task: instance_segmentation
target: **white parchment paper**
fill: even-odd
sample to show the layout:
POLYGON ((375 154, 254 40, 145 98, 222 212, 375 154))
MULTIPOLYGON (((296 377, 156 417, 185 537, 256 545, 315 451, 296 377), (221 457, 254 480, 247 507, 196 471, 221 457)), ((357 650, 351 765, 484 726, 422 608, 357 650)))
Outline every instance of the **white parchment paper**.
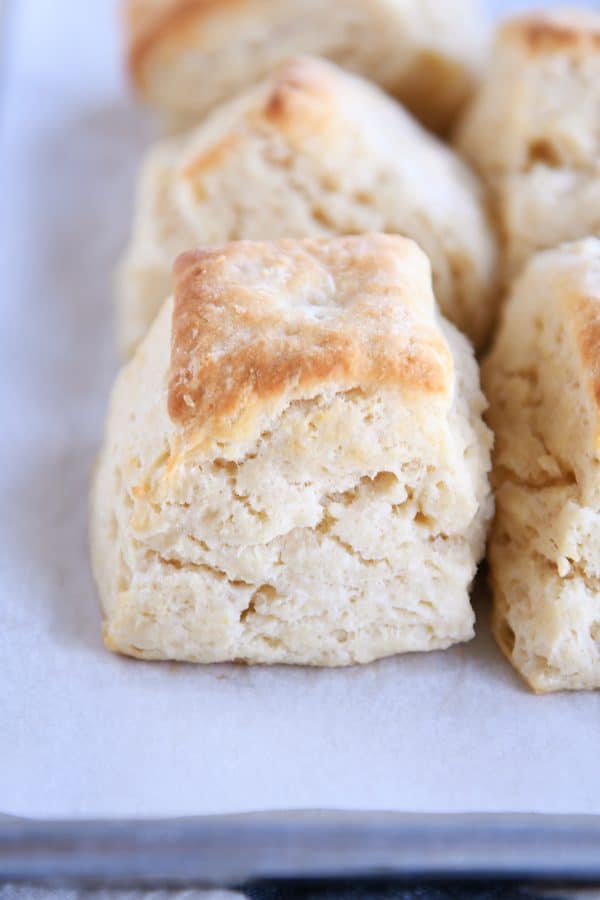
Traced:
POLYGON ((86 511, 88 476, 100 436, 107 394, 115 369, 111 338, 111 279, 128 230, 135 168, 153 127, 129 99, 120 69, 114 1, 20 0, 15 4, 2 84, 0 374, 0 811, 29 816, 140 816, 193 814, 272 808, 325 807, 439 811, 504 810, 600 812, 600 695, 533 696, 522 686, 488 637, 485 604, 479 610, 479 639, 446 653, 399 658, 345 671, 211 667, 140 663, 108 654, 101 645, 99 609, 87 562, 86 511))

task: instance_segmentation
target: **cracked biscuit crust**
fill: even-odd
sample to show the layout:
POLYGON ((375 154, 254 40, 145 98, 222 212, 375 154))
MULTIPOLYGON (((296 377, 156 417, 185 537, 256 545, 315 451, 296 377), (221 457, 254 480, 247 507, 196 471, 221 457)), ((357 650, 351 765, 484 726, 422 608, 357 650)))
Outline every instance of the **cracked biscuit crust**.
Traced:
POLYGON ((250 662, 345 665, 406 651, 442 648, 472 636, 473 618, 467 591, 482 551, 491 504, 487 475, 491 437, 481 418, 485 403, 478 385, 478 371, 467 341, 436 314, 425 255, 405 239, 382 236, 252 245, 247 243, 186 255, 178 265, 178 297, 167 303, 114 389, 104 444, 92 490, 91 541, 94 570, 101 594, 107 647, 134 656, 209 662, 238 659, 250 662))
POLYGON ((483 368, 484 385, 490 401, 489 422, 495 432, 494 473, 497 510, 489 551, 495 608, 494 619, 497 638, 507 656, 537 691, 600 687, 600 240, 590 239, 537 255, 516 284, 505 311, 503 321, 494 349, 483 368))
POLYGON ((328 383, 340 390, 398 387, 442 396, 450 392, 454 374, 451 354, 434 320, 428 261, 413 242, 397 236, 372 235, 353 238, 289 240, 271 243, 236 242, 217 249, 202 249, 183 254, 176 263, 169 412, 176 421, 231 434, 240 418, 255 417, 263 408, 289 401, 328 383))

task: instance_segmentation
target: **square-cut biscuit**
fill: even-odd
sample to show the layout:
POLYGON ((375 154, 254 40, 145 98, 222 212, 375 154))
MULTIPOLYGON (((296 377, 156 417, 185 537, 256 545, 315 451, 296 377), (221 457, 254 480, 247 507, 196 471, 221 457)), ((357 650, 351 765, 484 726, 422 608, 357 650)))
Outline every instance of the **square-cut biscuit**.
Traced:
POLYGON ((146 100, 166 114, 173 128, 182 129, 196 123, 212 108, 261 78, 288 56, 306 53, 328 58, 347 69, 367 77, 403 101, 426 124, 438 130, 446 129, 473 89, 485 52, 486 25, 479 0, 352 0, 211 0, 128 0, 125 4, 130 72, 139 91, 146 100))
POLYGON ((600 12, 575 10, 530 13, 507 21, 498 32, 487 78, 466 113, 458 131, 456 143, 461 151, 489 181, 494 198, 500 231, 506 243, 505 278, 510 281, 534 252, 591 235, 600 235, 600 12))
POLYGON ((195 245, 241 239, 265 239, 387 231, 402 233, 418 241, 432 261, 435 293, 443 312, 478 344, 485 338, 494 313, 496 252, 479 181, 451 150, 425 131, 409 114, 370 84, 323 61, 305 58, 284 63, 264 82, 214 112, 191 134, 162 143, 150 152, 142 171, 132 238, 121 269, 118 290, 118 336, 123 353, 131 353, 171 289, 171 268, 175 255, 195 245))
POLYGON ((488 551, 494 595, 494 628, 498 642, 512 663, 537 692, 600 687, 600 240, 591 238, 536 255, 514 286, 493 351, 483 365, 484 386, 490 402, 488 420, 495 432, 494 473, 497 513, 488 551))
POLYGON ((242 242, 185 253, 175 265, 175 299, 167 302, 114 388, 104 443, 94 480, 91 508, 91 549, 105 619, 104 634, 109 649, 149 659, 346 665, 406 651, 431 650, 469 639, 474 631, 468 590, 482 552, 492 504, 488 482, 491 434, 481 419, 485 401, 479 388, 478 371, 468 340, 440 317, 434 304, 428 260, 414 242, 397 236, 370 236, 264 243, 242 242))

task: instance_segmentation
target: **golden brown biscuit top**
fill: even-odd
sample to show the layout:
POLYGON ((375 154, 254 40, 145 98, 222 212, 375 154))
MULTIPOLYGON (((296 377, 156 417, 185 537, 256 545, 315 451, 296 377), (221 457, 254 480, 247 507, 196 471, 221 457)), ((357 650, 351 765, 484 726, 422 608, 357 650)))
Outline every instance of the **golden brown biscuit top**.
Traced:
POLYGON ((367 235, 362 236, 254 243, 244 241, 182 253, 176 262, 168 409, 174 422, 209 428, 213 434, 230 432, 240 420, 266 409, 283 397, 291 401, 329 384, 336 390, 391 388, 450 398, 453 384, 453 359, 437 322, 428 260, 414 242, 399 236, 367 235))
MULTIPOLYGON (((285 131, 289 128, 297 129, 304 115, 315 121, 305 122, 304 132, 312 127, 327 127, 327 113, 334 110, 339 100, 339 91, 347 90, 350 83, 348 75, 340 76, 338 69, 331 63, 315 57, 298 55, 281 63, 273 70, 269 95, 260 114, 272 124, 285 131)), ((356 88, 357 82, 351 83, 356 88)))
POLYGON ((583 55, 600 52, 600 13, 584 9, 565 9, 559 10, 533 12, 507 20, 500 29, 499 40, 501 44, 517 43, 533 54, 543 54, 566 53, 570 55, 583 55))

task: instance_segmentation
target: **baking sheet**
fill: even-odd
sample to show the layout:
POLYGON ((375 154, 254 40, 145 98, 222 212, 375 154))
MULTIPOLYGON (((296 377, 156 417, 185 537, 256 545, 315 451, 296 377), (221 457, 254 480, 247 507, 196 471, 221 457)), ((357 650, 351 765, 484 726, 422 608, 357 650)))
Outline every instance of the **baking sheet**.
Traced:
POLYGON ((126 94, 120 66, 113 0, 18 0, 8 49, 2 110, 0 246, 3 295, 0 307, 0 811, 35 817, 171 816, 264 809, 322 808, 457 812, 472 810, 600 813, 600 694, 535 697, 524 688, 489 639, 485 597, 478 608, 478 639, 448 652, 398 658, 344 671, 192 666, 135 662, 108 654, 101 645, 97 601, 87 562, 86 527, 87 480, 100 436, 106 397, 116 366, 111 339, 112 274, 128 230, 135 168, 154 127, 126 94))

